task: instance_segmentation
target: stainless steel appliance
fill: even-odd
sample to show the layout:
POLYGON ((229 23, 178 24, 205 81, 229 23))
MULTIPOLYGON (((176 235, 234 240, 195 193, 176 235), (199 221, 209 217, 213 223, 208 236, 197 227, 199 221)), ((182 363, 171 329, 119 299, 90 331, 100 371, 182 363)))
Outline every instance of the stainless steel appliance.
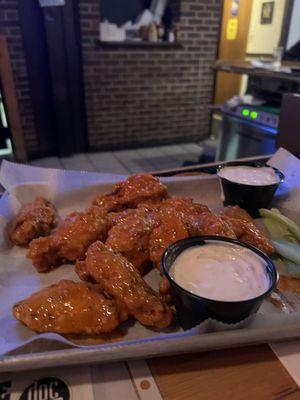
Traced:
POLYGON ((230 160, 243 157, 260 156, 274 153, 276 149, 275 147, 279 117, 280 108, 275 106, 253 106, 241 105, 231 109, 226 108, 222 112, 222 118, 223 116, 221 137, 217 148, 215 161, 230 160))

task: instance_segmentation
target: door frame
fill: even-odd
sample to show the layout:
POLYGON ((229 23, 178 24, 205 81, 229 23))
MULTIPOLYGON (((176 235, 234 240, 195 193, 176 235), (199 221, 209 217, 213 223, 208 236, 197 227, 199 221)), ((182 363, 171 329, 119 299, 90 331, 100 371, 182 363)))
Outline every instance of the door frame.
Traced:
POLYGON ((75 153, 88 151, 88 141, 83 82, 79 9, 78 0, 67 0, 63 6, 40 7, 38 0, 27 0, 19 3, 19 10, 24 48, 28 71, 35 124, 39 143, 39 157, 52 155, 61 156, 69 156, 75 153))
POLYGON ((0 34, 0 84, 6 116, 8 124, 14 152, 14 159, 19 162, 27 162, 27 155, 22 128, 17 98, 14 83, 12 69, 8 49, 7 42, 3 34, 0 34))

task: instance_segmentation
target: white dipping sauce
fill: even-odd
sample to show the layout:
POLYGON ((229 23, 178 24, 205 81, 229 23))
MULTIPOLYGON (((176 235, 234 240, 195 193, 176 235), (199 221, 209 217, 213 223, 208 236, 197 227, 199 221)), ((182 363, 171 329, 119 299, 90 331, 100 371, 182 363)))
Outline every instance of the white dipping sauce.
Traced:
POLYGON ((258 296, 267 291, 270 285, 269 278, 265 271, 266 264, 261 258, 252 251, 248 249, 234 244, 214 243, 207 243, 204 245, 199 245, 191 247, 183 251, 176 259, 171 268, 170 274, 178 285, 192 293, 210 299, 228 301, 237 301, 250 299, 258 296))
POLYGON ((243 184, 252 185, 269 185, 277 183, 281 180, 280 179, 272 168, 268 167, 263 167, 241 166, 229 166, 221 169, 218 174, 219 176, 227 179, 230 181, 243 184))

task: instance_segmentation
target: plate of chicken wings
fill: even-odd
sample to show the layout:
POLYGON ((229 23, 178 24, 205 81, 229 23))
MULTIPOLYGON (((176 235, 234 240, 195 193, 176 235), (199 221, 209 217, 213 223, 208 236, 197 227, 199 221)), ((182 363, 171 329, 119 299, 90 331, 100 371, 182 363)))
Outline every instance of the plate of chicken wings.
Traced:
POLYGON ((62 334, 98 334, 112 332, 123 322, 131 318, 146 326, 161 329, 168 328, 176 317, 168 281, 162 276, 159 286, 153 290, 142 277, 152 268, 156 268, 161 274, 161 258, 167 247, 178 240, 192 236, 215 235, 238 239, 255 246, 268 253, 274 252, 272 246, 248 214, 237 206, 223 208, 218 215, 214 213, 204 204, 194 202, 191 198, 169 196, 167 188, 159 179, 149 174, 138 174, 129 177, 123 181, 114 185, 111 192, 97 195, 93 198, 89 207, 82 211, 74 211, 61 220, 53 204, 41 197, 37 197, 34 202, 23 206, 11 223, 9 229, 9 239, 16 245, 28 246, 27 256, 38 273, 48 273, 66 263, 71 263, 81 281, 62 280, 42 289, 14 305, 13 312, 14 317, 34 332, 52 332, 62 334))
MULTIPOLYGON (((198 177, 163 180, 146 173, 129 176, 104 191, 99 186, 99 193, 93 188, 93 195, 87 195, 79 209, 72 208, 72 198, 66 197, 70 203, 69 212, 64 215, 58 205, 45 196, 36 196, 17 210, 7 223, 6 232, 13 251, 20 249, 14 269, 14 291, 18 292, 17 301, 10 300, 9 287, 5 288, 11 314, 8 325, 14 320, 13 328, 19 336, 39 338, 49 334, 56 334, 68 339, 80 336, 80 346, 91 344, 90 338, 102 338, 95 346, 98 361, 102 361, 109 355, 100 355, 107 334, 117 337, 117 343, 115 359, 125 359, 127 352, 122 355, 120 349, 123 343, 128 343, 130 336, 115 334, 125 327, 136 327, 135 344, 146 337, 154 339, 147 351, 137 347, 131 351, 138 356, 171 353, 180 348, 184 352, 184 341, 188 347, 188 333, 177 338, 176 333, 184 332, 178 323, 168 280, 164 278, 161 267, 161 259, 164 252, 172 243, 191 236, 214 235, 232 238, 253 245, 269 255, 275 252, 266 235, 246 211, 236 206, 222 207, 217 177, 198 177), (27 279, 27 274, 30 278, 24 292, 22 282, 27 279), (164 345, 154 341, 164 337, 164 345), (146 335, 139 327, 148 330, 146 335)), ((9 366, 10 355, 3 360, 9 366)), ((44 365, 53 365, 53 359, 44 365)), ((194 343, 191 348, 200 348, 194 343)), ((42 353, 48 348, 38 350, 42 353)), ((222 341, 227 337, 223 333, 222 341)), ((64 358, 66 364, 69 355, 64 358)))

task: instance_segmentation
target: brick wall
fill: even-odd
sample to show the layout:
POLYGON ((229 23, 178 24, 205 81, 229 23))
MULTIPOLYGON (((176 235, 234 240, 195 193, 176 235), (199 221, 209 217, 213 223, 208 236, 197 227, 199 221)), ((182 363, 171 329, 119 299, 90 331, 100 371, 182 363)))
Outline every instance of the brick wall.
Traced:
POLYGON ((18 0, 0 0, 0 33, 4 34, 7 40, 12 67, 14 80, 19 107, 21 121, 25 142, 25 144, 29 157, 38 152, 38 142, 35 129, 33 113, 30 94, 30 90, 24 51, 23 48, 18 9, 18 0))
MULTIPOLYGON (((148 48, 128 48, 120 46, 108 49, 97 46, 95 42, 99 34, 100 11, 99 0, 80 1, 84 81, 90 146, 92 150, 114 147, 144 145, 182 141, 199 140, 208 134, 209 114, 205 106, 212 102, 213 76, 210 68, 216 56, 222 0, 182 0, 180 4, 180 22, 183 48, 178 49, 148 48)), ((176 4, 179 0, 173 0, 176 4)))
MULTIPOLYGON (((94 44, 99 35, 100 8, 98 0, 79 0, 80 9, 85 97, 90 148, 96 150, 115 147, 145 145, 184 141, 197 140, 208 134, 209 114, 205 106, 212 101, 213 77, 210 67, 216 56, 221 5, 222 0, 180 0, 172 0, 175 11, 180 3, 180 21, 182 36, 182 48, 134 48, 130 49, 121 46, 113 49, 105 49, 94 44)), ((6 36, 8 43, 26 147, 29 157, 39 155, 39 144, 35 128, 28 76, 22 40, 18 10, 18 0, 0 0, 0 32, 6 36)))

